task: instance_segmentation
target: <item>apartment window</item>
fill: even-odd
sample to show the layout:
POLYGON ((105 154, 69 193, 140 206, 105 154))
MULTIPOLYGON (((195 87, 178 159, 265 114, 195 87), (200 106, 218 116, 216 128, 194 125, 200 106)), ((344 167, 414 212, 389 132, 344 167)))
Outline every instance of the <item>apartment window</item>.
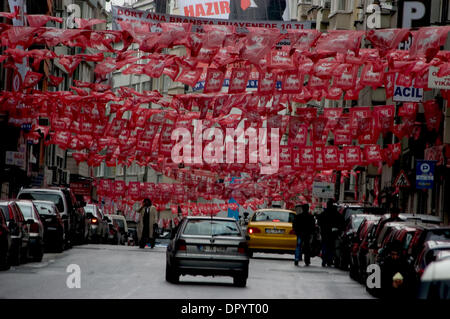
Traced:
POLYGON ((332 6, 331 10, 332 12, 337 11, 345 11, 350 10, 351 5, 350 0, 333 0, 331 4, 332 6))

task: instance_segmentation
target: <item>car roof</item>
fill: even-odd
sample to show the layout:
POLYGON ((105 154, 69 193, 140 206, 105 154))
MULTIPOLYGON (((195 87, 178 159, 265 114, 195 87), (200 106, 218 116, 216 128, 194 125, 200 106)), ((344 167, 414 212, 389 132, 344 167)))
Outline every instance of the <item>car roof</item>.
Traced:
POLYGON ((25 192, 23 193, 30 192, 41 192, 46 193, 44 192, 53 193, 58 193, 62 192, 63 188, 25 188, 21 190, 20 191, 19 193, 25 192))
POLYGON ((277 208, 267 208, 263 209, 259 209, 254 212, 270 211, 284 212, 295 213, 295 211, 285 209, 277 208))
POLYGON ((425 281, 446 280, 450 280, 450 258, 443 258, 445 259, 435 261, 429 264, 428 266, 421 277, 421 281, 425 281))

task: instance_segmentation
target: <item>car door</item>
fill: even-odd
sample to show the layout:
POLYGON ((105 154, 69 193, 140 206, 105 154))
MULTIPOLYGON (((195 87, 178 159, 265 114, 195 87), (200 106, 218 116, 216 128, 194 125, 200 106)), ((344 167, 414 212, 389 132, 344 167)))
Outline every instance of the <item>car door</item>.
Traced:
POLYGON ((18 204, 13 203, 12 206, 13 210, 13 214, 15 214, 18 227, 20 231, 20 235, 22 239, 22 247, 26 247, 28 246, 29 238, 30 238, 29 233, 29 225, 27 224, 26 223, 22 213, 20 209, 17 205, 18 204))

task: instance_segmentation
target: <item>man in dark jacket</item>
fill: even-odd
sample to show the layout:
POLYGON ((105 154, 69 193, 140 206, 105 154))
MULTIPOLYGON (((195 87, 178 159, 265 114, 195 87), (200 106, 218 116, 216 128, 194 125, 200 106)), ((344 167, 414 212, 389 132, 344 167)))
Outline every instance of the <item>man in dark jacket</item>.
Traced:
POLYGON ((297 236, 297 245, 295 253, 295 265, 298 265, 298 261, 302 259, 302 252, 305 256, 305 265, 309 266, 310 262, 311 250, 311 242, 315 227, 315 221, 314 217, 309 213, 309 204, 304 204, 300 206, 297 204, 296 209, 297 214, 295 217, 293 223, 293 227, 295 232, 297 236))
POLYGON ((319 225, 321 230, 322 244, 322 266, 331 266, 333 258, 335 252, 334 245, 335 238, 338 233, 344 229, 345 223, 344 217, 337 211, 337 207, 334 205, 334 201, 331 199, 327 201, 327 206, 324 211, 320 214, 319 219, 319 225))

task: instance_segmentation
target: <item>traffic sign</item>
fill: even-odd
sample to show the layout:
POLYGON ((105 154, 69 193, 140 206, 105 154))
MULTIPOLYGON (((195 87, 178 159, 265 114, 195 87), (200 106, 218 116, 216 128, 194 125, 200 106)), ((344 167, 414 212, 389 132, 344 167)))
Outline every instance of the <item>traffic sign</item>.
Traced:
POLYGON ((410 187, 411 185, 411 184, 406 175, 404 171, 402 169, 396 178, 395 178, 394 182, 394 186, 397 187, 410 187))
POLYGON ((416 167, 416 189, 432 189, 434 184, 434 175, 435 161, 417 160, 416 167))

